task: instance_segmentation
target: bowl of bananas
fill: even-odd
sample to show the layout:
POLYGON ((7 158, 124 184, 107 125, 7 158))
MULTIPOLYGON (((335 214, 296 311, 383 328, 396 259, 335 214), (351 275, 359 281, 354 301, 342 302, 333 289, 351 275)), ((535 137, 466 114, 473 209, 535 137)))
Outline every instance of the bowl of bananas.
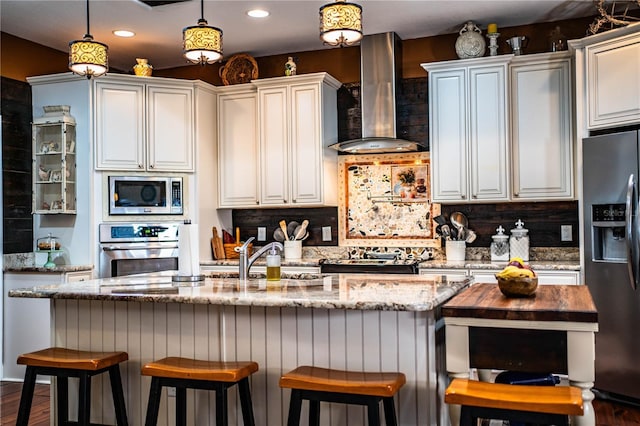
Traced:
POLYGON ((507 266, 501 271, 495 275, 497 280, 500 291, 507 297, 529 297, 534 296, 538 285, 538 278, 533 270, 520 258, 512 258, 507 266))

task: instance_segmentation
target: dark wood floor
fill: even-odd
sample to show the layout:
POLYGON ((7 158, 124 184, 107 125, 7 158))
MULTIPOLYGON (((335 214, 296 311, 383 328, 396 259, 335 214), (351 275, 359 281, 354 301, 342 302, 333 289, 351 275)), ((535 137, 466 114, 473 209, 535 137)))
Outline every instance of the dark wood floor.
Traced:
MULTIPOLYGON (((595 400, 593 404, 596 414, 596 422, 597 426, 640 426, 640 407, 600 400, 595 400)), ((9 425, 15 425, 19 404, 21 388, 21 383, 5 382, 0 382, 0 421, 2 426, 9 425)), ((49 385, 36 385, 36 390, 34 396, 29 425, 32 426, 49 426, 50 411, 49 408, 49 385)))

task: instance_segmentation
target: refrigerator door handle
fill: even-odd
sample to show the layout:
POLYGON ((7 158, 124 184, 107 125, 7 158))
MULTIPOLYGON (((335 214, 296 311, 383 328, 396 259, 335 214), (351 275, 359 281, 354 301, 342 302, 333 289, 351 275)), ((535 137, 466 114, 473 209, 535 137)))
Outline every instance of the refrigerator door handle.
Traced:
POLYGON ((637 252, 634 228, 634 211, 635 205, 634 201, 635 187, 635 179, 633 174, 630 174, 628 181, 626 198, 625 219, 626 241, 628 260, 627 264, 631 288, 635 290, 637 285, 636 276, 636 270, 637 266, 635 261, 637 252))

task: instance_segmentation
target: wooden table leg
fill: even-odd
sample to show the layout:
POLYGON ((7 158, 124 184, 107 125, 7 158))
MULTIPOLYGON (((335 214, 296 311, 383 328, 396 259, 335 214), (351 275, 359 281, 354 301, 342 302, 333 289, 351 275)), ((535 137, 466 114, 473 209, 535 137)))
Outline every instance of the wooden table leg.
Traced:
MULTIPOLYGON (((447 348, 446 353, 446 366, 448 374, 451 380, 455 378, 469 378, 470 373, 469 350, 469 332, 467 326, 448 325, 445 327, 447 348)), ((451 426, 459 426, 460 422, 460 413, 461 409, 460 405, 452 404, 448 404, 451 426)))
POLYGON ((591 331, 568 331, 567 336, 568 378, 571 385, 575 386, 581 389, 582 393, 584 412, 583 416, 577 416, 573 417, 572 425, 583 426, 596 426, 595 415, 592 403, 595 396, 591 390, 593 388, 595 379, 595 334, 591 331))

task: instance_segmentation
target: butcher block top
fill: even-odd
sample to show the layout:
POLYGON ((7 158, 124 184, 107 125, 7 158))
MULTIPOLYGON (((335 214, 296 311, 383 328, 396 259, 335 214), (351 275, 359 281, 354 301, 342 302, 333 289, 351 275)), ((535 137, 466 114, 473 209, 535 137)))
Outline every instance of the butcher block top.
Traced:
POLYGON ((496 320, 551 321, 597 323, 597 311, 587 286, 581 285, 539 285, 534 297, 526 298, 509 298, 503 295, 496 284, 476 284, 460 292, 442 307, 442 316, 447 317, 491 319, 496 320))

